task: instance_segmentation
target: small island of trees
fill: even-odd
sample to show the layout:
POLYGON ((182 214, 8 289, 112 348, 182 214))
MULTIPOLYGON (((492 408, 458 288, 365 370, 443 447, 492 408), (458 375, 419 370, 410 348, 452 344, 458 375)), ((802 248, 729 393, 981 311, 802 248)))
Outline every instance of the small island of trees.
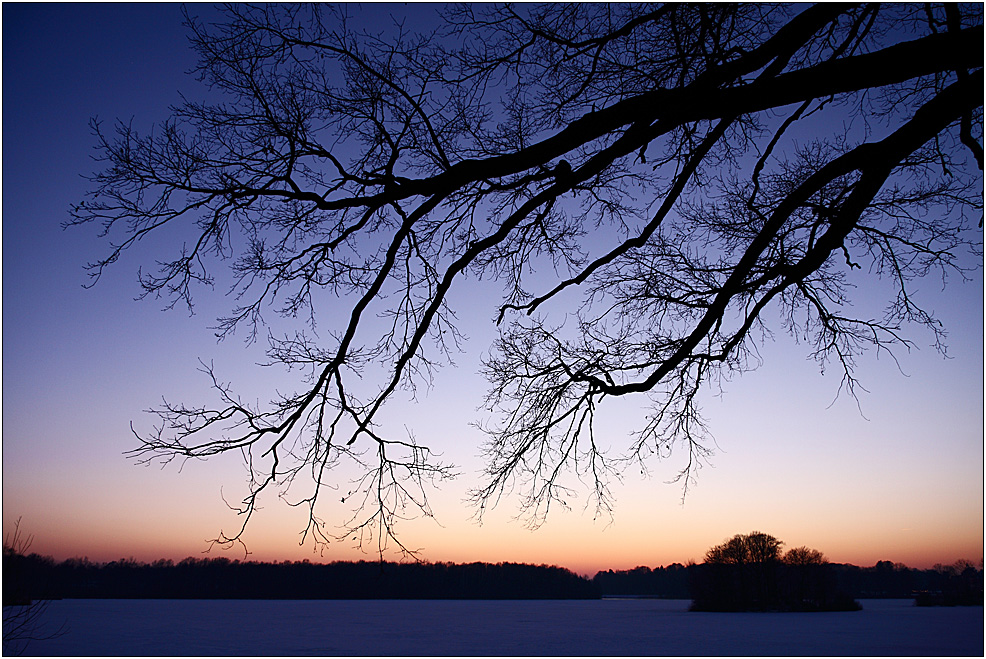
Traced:
POLYGON ((830 565, 820 551, 806 547, 795 547, 782 554, 783 542, 771 535, 756 531, 746 535, 737 534, 727 541, 707 550, 704 564, 695 566, 691 573, 692 611, 838 611, 859 610, 861 605, 840 588, 830 565))
POLYGON ((813 611, 858 610, 856 599, 913 599, 917 606, 983 605, 983 566, 962 559, 950 565, 937 564, 929 569, 914 569, 900 563, 881 561, 869 567, 829 562, 821 551, 801 546, 782 552, 783 542, 760 531, 746 535, 737 535, 707 551, 703 563, 675 563, 662 567, 639 566, 632 569, 599 571, 592 580, 603 597, 624 597, 692 600, 691 611, 813 611))

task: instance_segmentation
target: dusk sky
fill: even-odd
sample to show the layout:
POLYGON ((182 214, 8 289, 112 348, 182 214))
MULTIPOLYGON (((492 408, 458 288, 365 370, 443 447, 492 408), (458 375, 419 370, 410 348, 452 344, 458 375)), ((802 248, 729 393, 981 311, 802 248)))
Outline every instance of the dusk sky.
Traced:
MULTIPOLYGON (((208 393, 198 361, 213 362, 220 377, 235 383, 244 397, 265 399, 279 385, 290 389, 292 374, 258 367, 264 352, 235 336, 219 344, 210 328, 232 305, 222 288, 199 290, 194 316, 181 307, 162 312, 166 300, 138 300, 137 269, 175 251, 186 237, 171 232, 142 241, 88 290, 85 265, 109 251, 94 225, 62 230, 70 206, 84 199, 86 176, 98 169, 89 119, 124 120, 145 131, 168 116, 168 106, 203 95, 202 86, 186 72, 195 64, 177 4, 3 4, 3 16, 3 529, 6 535, 18 517, 40 554, 106 561, 132 556, 140 560, 199 556, 220 530, 234 531, 239 521, 222 499, 242 499, 247 475, 238 454, 156 468, 137 465, 123 455, 137 443, 129 425, 147 431, 155 420, 143 411, 167 399, 193 401, 208 393)), ((501 292, 495 282, 469 282, 453 294, 469 341, 456 366, 438 371, 433 389, 414 401, 397 398, 386 416, 429 441, 460 474, 429 495, 436 518, 405 522, 399 529, 403 543, 431 561, 556 563, 581 573, 701 560, 706 549, 737 533, 765 530, 791 546, 819 548, 831 561, 868 566, 883 559, 923 568, 967 557, 978 564, 983 556, 983 275, 981 261, 968 282, 931 278, 915 283, 916 296, 940 317, 948 332, 948 358, 935 351, 931 334, 917 327, 906 329, 918 350, 867 354, 858 362, 859 402, 840 392, 840 372, 821 373, 806 348, 780 330, 761 348, 762 367, 724 384, 722 396, 705 395, 704 411, 716 440, 715 455, 682 500, 681 484, 670 484, 685 456, 649 463, 649 476, 632 471, 612 487, 616 502, 613 518, 595 519, 585 490, 534 532, 516 520, 517 501, 507 498, 478 525, 465 498, 480 476, 483 435, 469 423, 483 418, 480 360, 496 334, 492 318, 501 292)), ((374 560, 376 553, 335 542, 321 555, 298 543, 305 515, 270 496, 244 538, 255 560, 374 560)), ((610 407, 602 429, 616 446, 643 423, 647 401, 641 398, 610 407)), ((865 270, 855 273, 859 314, 880 315, 887 286, 865 270)), ((405 11, 429 13, 433 6, 416 6, 405 11)), ((209 12, 208 5, 193 5, 193 13, 209 12)))

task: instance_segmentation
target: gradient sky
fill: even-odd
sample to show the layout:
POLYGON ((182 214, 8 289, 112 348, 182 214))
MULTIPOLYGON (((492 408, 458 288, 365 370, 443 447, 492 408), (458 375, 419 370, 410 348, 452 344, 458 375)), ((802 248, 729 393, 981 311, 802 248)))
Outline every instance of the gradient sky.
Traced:
MULTIPOLYGON (((176 235, 156 237, 125 256, 94 289, 84 289, 86 263, 106 253, 94 226, 62 231, 69 205, 81 201, 94 164, 90 117, 131 119, 141 130, 166 117, 168 105, 200 95, 178 5, 5 5, 3 11, 3 526, 6 535, 17 518, 34 538, 33 550, 60 559, 79 555, 101 562, 131 556, 141 560, 198 556, 220 529, 233 530, 238 521, 222 500, 243 497, 246 474, 238 454, 161 468, 134 466, 122 453, 136 444, 128 424, 147 429, 154 419, 141 412, 167 398, 194 402, 207 392, 197 359, 213 360, 221 378, 233 381, 245 397, 269 398, 268 390, 288 377, 254 367, 263 354, 235 339, 217 345, 210 327, 229 306, 220 291, 201 291, 194 317, 181 309, 162 313, 163 300, 137 301, 136 268, 174 248, 176 235)), ((859 362, 861 404, 839 392, 839 373, 821 374, 805 348, 782 334, 762 348, 763 367, 725 384, 723 397, 706 397, 705 412, 717 442, 716 455, 682 503, 680 485, 667 483, 680 469, 682 455, 651 464, 649 478, 632 472, 612 488, 617 501, 613 519, 593 520, 593 508, 572 500, 570 510, 555 510, 545 526, 533 533, 515 520, 516 500, 506 500, 478 525, 464 499, 477 478, 482 435, 468 424, 478 418, 484 384, 476 372, 495 331, 489 320, 499 289, 474 283, 456 292, 470 343, 457 368, 440 371, 433 390, 416 402, 396 400, 388 416, 412 428, 458 466, 460 477, 431 495, 436 518, 403 524, 402 541, 432 561, 508 561, 559 564, 583 573, 701 559, 707 548, 737 533, 765 530, 792 546, 809 545, 835 561, 867 565, 886 559, 917 567, 983 557, 983 285, 981 268, 969 283, 918 282, 916 295, 941 317, 949 332, 949 360, 930 347, 932 336, 915 328, 908 335, 921 349, 899 355, 900 369, 888 355, 867 354, 859 362)), ((256 560, 320 559, 310 546, 298 547, 299 512, 270 497, 245 538, 256 560)), ((610 408, 603 430, 617 447, 644 417, 646 400, 631 400, 610 408)), ((861 272, 857 308, 880 312, 880 283, 861 272)), ((321 560, 376 557, 335 543, 321 560)))

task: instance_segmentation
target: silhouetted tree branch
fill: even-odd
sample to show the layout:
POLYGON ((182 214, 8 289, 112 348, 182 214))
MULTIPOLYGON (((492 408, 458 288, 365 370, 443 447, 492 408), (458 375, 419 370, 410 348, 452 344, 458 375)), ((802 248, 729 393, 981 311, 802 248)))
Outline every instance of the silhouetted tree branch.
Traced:
POLYGON ((448 291, 467 276, 494 278, 504 285, 503 301, 490 312, 503 329, 484 367, 490 382, 486 483, 474 491, 480 513, 509 489, 519 488, 533 525, 568 495, 563 476, 573 471, 590 482, 601 513, 611 510, 607 480, 630 462, 686 446, 685 485, 709 452, 697 395, 727 375, 751 368, 756 345, 775 323, 809 345, 818 362, 839 367, 849 393, 855 392, 854 361, 863 349, 909 348, 905 322, 926 326, 944 351, 944 328, 910 293, 915 277, 964 275, 964 251, 981 255, 983 42, 981 6, 549 5, 447 7, 435 34, 413 35, 400 23, 380 33, 360 29, 345 7, 229 6, 221 24, 187 19, 210 101, 182 103, 165 123, 146 135, 127 124, 94 125, 105 168, 94 176, 91 196, 73 210, 71 224, 97 222, 115 242, 108 256, 90 266, 94 279, 146 235, 175 224, 190 237, 177 255, 139 278, 146 294, 191 306, 193 287, 232 275, 233 310, 219 321, 219 337, 241 330, 256 341, 268 314, 303 318, 308 327, 283 338, 267 332, 269 361, 305 373, 297 391, 262 406, 246 404, 207 366, 218 403, 202 406, 165 403, 159 427, 132 452, 141 460, 189 458, 242 450, 252 473, 240 530, 216 541, 238 542, 262 492, 304 480, 308 494, 289 502, 310 511, 305 535, 322 544, 335 536, 396 543, 395 525, 405 514, 430 513, 426 489, 454 472, 412 436, 396 437, 378 427, 380 409, 396 390, 426 384, 463 344, 448 291), (610 457, 596 441, 593 420, 603 399, 633 394, 651 396, 655 410, 621 456, 610 457), (883 313, 851 311, 851 272, 887 279, 898 291, 883 313), (340 534, 327 533, 316 512, 320 491, 336 486, 355 510, 340 534), (360 470, 351 484, 336 481, 346 463, 360 470), (554 283, 532 275, 543 264, 558 274, 554 283), (329 327, 326 341, 315 334, 316 321, 329 327))

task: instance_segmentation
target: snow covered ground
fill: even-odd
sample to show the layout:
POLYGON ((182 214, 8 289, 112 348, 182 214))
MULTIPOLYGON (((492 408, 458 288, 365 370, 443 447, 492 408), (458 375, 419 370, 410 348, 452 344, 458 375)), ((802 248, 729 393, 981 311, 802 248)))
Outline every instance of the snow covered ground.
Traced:
POLYGON ((475 655, 578 656, 657 655, 983 655, 983 607, 916 608, 910 600, 863 600, 863 612, 763 614, 689 613, 687 600, 623 600, 591 601, 453 601, 431 600, 324 601, 188 600, 66 600, 53 602, 47 614, 50 625, 66 624, 67 633, 55 639, 30 644, 26 655, 344 655, 464 656, 475 655))

